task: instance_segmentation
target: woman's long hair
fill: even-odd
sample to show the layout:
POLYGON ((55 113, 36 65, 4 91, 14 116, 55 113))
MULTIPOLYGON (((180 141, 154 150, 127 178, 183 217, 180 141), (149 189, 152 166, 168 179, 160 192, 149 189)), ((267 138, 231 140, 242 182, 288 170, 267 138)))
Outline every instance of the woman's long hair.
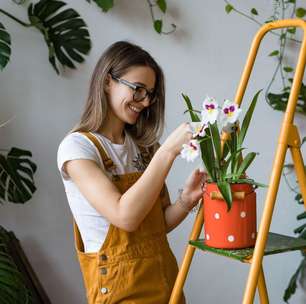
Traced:
POLYGON ((146 66, 152 68, 155 73, 156 81, 154 91, 154 97, 156 101, 153 105, 143 110, 134 125, 126 124, 125 129, 133 138, 137 145, 145 147, 151 146, 157 142, 161 136, 163 131, 164 125, 165 97, 164 76, 161 68, 151 56, 151 55, 140 47, 131 43, 124 41, 120 41, 113 44, 103 53, 96 66, 91 78, 88 97, 80 121, 69 133, 80 131, 87 132, 97 132, 101 127, 105 121, 107 112, 109 106, 104 88, 109 73, 119 78, 129 71, 130 68, 138 66, 146 66))

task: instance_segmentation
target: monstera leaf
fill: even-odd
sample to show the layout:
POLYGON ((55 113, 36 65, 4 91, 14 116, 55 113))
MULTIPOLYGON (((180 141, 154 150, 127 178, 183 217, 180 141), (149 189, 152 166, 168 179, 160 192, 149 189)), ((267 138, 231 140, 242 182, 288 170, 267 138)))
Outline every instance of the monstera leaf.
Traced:
POLYGON ((9 240, 8 239, 7 232, 4 228, 0 226, 0 295, 1 303, 14 304, 20 304, 33 303, 31 293, 29 289, 26 286, 24 278, 22 274, 17 267, 11 255, 11 253, 7 245, 9 240))
POLYGON ((59 75, 58 62, 63 66, 64 66, 74 69, 76 68, 74 62, 80 63, 84 61, 82 54, 85 55, 90 51, 91 45, 90 37, 85 23, 78 13, 72 9, 61 9, 67 4, 61 1, 41 0, 38 3, 29 5, 28 12, 29 19, 32 25, 36 27, 43 35, 49 49, 49 61, 59 75))
POLYGON ((2 71, 9 61, 11 53, 11 47, 10 49, 11 41, 10 36, 8 32, 6 30, 2 23, 0 23, 0 71, 1 69, 2 71))
POLYGON ((6 157, 0 154, 0 202, 2 200, 7 202, 18 203, 24 203, 30 199, 36 190, 33 177, 37 167, 29 158, 32 156, 31 152, 17 148, 12 148, 6 157))

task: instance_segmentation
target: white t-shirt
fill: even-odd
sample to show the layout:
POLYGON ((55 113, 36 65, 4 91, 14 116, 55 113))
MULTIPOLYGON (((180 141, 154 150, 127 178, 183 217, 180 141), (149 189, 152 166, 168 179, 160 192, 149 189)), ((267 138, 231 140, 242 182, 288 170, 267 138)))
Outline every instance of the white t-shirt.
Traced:
MULTIPOLYGON (((57 154, 57 163, 63 182, 69 205, 80 232, 84 245, 84 252, 97 252, 102 246, 107 234, 110 224, 108 220, 102 216, 97 211, 82 194, 63 169, 63 165, 67 160, 84 159, 94 160, 106 174, 110 179, 112 174, 123 174, 140 171, 144 171, 144 166, 139 149, 127 132, 126 133, 124 144, 114 144, 107 138, 96 132, 92 132, 102 144, 109 156, 116 165, 115 172, 111 173, 105 170, 102 160, 98 151, 94 144, 85 136, 77 132, 75 132, 66 136, 62 141, 59 146, 57 154)), ((107 203, 106 200, 100 203, 107 203)))

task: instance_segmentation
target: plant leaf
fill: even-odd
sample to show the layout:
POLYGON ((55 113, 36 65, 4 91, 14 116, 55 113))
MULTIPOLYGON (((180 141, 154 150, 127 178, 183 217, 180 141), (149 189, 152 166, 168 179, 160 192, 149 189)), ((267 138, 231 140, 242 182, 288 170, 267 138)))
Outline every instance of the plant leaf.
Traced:
POLYGON ((33 177, 37 167, 29 158, 32 156, 31 152, 13 147, 10 151, 6 157, 0 154, 0 199, 1 199, 7 202, 18 203, 24 203, 30 199, 36 190, 33 177))
POLYGON ((101 11, 105 12, 109 11, 112 7, 113 9, 114 4, 113 0, 92 0, 103 10, 101 11))
POLYGON ((272 51, 269 55, 270 56, 275 56, 279 55, 279 51, 277 50, 272 51))
POLYGON ((258 15, 258 11, 254 8, 251 9, 251 14, 254 15, 258 15))
POLYGON ((262 90, 259 90, 254 96, 250 105, 244 117, 242 124, 241 129, 238 136, 238 147, 241 147, 245 138, 250 122, 256 105, 258 98, 259 95, 262 90))
POLYGON ((238 178, 245 173, 245 172, 252 162, 256 156, 256 154, 255 152, 251 152, 247 154, 238 168, 237 174, 237 178, 238 178))
POLYGON ((7 31, 3 24, 0 21, 0 70, 3 70, 8 63, 10 59, 11 51, 11 40, 10 35, 7 31))
POLYGON ((166 0, 157 0, 156 3, 162 12, 165 13, 167 9, 167 4, 166 0))
POLYGON ((160 34, 162 31, 162 26, 163 24, 161 19, 158 19, 154 21, 154 28, 156 32, 160 34))
POLYGON ((225 7, 225 10, 228 15, 234 8, 231 4, 227 4, 225 7))
POLYGON ((232 204, 232 197, 231 188, 229 183, 225 181, 218 181, 217 184, 218 188, 220 191, 227 205, 228 209, 228 212, 231 208, 232 204))
POLYGON ((209 126, 211 133, 213 144, 216 155, 216 160, 217 164, 216 164, 218 168, 220 167, 221 153, 221 141, 219 132, 217 124, 217 122, 213 123, 215 124, 209 124, 209 126))
POLYGON ((304 8, 300 7, 298 8, 297 8, 295 12, 296 16, 296 17, 301 18, 303 18, 306 14, 306 10, 304 8))
POLYGON ((193 112, 195 112, 193 108, 192 104, 189 97, 186 95, 182 93, 182 96, 184 99, 188 109, 191 117, 191 121, 194 122, 200 122, 200 119, 196 113, 193 112))
POLYGON ((49 61, 57 73, 59 73, 58 64, 59 63, 64 67, 68 67, 72 69, 76 68, 74 62, 80 63, 84 61, 84 57, 81 55, 87 55, 91 48, 91 43, 87 25, 76 11, 70 8, 58 11, 66 6, 65 2, 53 0, 40 0, 38 3, 29 5, 28 12, 29 19, 32 25, 36 27, 43 35, 49 50, 49 61))
POLYGON ((291 278, 287 287, 285 291, 283 296, 283 300, 287 302, 288 304, 288 301, 290 298, 295 292, 297 287, 297 282, 296 284, 299 275, 303 267, 306 267, 304 266, 305 262, 305 258, 300 264, 296 271, 291 278))
POLYGON ((289 73, 290 72, 294 71, 293 70, 293 68, 288 66, 287 66, 283 68, 284 71, 289 73))

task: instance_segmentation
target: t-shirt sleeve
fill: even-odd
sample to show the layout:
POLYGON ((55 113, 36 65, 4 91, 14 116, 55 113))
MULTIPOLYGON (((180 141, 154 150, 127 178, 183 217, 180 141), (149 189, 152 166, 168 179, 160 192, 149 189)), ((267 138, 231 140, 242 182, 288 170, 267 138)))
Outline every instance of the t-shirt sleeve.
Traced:
POLYGON ((79 133, 75 132, 68 135, 63 139, 58 148, 57 157, 57 165, 63 179, 68 181, 70 178, 66 171, 65 171, 63 167, 64 163, 70 160, 83 159, 87 159, 95 161, 101 168, 103 167, 99 153, 94 144, 88 139, 84 136, 79 133))

